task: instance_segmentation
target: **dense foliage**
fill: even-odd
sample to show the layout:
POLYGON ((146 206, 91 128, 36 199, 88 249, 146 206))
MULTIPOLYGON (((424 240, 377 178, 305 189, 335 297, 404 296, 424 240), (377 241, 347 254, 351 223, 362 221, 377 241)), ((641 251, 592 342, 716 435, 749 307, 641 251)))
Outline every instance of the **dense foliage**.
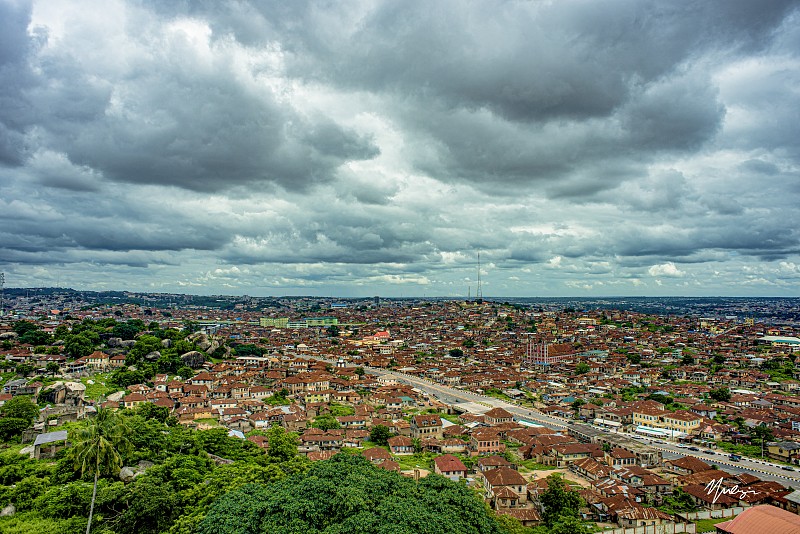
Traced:
POLYGON ((307 474, 293 476, 269 485, 248 485, 223 497, 214 503, 197 531, 201 534, 324 533, 334 534, 383 533, 399 534, 424 532, 464 534, 475 533, 501 533, 501 528, 474 493, 463 485, 433 474, 417 482, 395 473, 379 469, 360 456, 338 454, 328 461, 315 463, 307 474))
MULTIPOLYGON (((215 499, 246 484, 268 484, 290 475, 305 472, 308 468, 308 461, 297 455, 296 436, 277 427, 267 432, 276 447, 270 456, 251 442, 231 437, 221 428, 204 431, 197 431, 167 424, 160 410, 142 409, 137 411, 124 411, 115 425, 123 425, 130 446, 116 448, 122 465, 135 467, 143 460, 154 464, 127 483, 121 481, 113 469, 100 470, 91 532, 122 534, 192 533, 215 499), (227 464, 218 465, 209 454, 233 461, 227 464)), ((29 534, 85 532, 92 501, 94 470, 75 468, 76 448, 63 450, 55 460, 33 460, 19 453, 18 445, 0 453, 0 508, 13 504, 18 512, 12 517, 0 518, 0 531, 29 534)), ((89 437, 94 420, 76 424, 71 430, 72 435, 89 437)))

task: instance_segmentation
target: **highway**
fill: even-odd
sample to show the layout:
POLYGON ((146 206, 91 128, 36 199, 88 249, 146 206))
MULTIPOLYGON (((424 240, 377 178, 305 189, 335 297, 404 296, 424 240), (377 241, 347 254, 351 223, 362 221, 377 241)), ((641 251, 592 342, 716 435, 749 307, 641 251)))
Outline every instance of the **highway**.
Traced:
MULTIPOLYGON (((495 398, 457 389, 443 385, 428 379, 384 369, 364 367, 365 371, 374 375, 390 375, 400 382, 406 383, 435 397, 443 403, 452 404, 459 402, 470 402, 482 405, 488 409, 499 407, 508 411, 518 418, 558 430, 567 430, 570 421, 544 414, 535 409, 524 407, 495 398)), ((663 459, 673 459, 689 455, 694 456, 710 464, 715 465, 731 474, 750 473, 764 480, 772 480, 795 489, 800 489, 800 472, 783 470, 780 465, 758 459, 743 458, 738 462, 731 461, 728 454, 722 451, 711 454, 705 453, 703 449, 695 451, 661 440, 652 439, 629 433, 622 433, 640 442, 647 444, 662 452, 663 459)), ((335 364, 335 362, 321 357, 314 358, 335 364)))

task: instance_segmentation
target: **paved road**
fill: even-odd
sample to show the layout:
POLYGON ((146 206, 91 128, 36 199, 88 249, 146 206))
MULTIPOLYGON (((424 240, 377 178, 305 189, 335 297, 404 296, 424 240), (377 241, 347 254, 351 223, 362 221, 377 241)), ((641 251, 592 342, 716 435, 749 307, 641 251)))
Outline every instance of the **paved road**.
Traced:
MULTIPOLYGON (((444 403, 471 402, 483 405, 487 410, 496 407, 504 408, 518 418, 559 430, 567 429, 569 421, 544 414, 537 410, 519 406, 502 400, 445 386, 431 380, 388 370, 365 367, 367 373, 377 375, 390 375, 398 380, 411 385, 434 396, 444 403)), ((633 434, 625 434, 643 443, 646 443, 661 451, 664 459, 673 459, 688 455, 692 455, 733 474, 750 473, 764 480, 773 480, 796 489, 800 489, 800 473, 783 470, 780 465, 757 459, 742 458, 739 462, 730 461, 727 453, 722 452, 710 454, 701 451, 692 451, 664 441, 652 440, 633 434)), ((318 359, 331 363, 335 362, 319 357, 318 359)))

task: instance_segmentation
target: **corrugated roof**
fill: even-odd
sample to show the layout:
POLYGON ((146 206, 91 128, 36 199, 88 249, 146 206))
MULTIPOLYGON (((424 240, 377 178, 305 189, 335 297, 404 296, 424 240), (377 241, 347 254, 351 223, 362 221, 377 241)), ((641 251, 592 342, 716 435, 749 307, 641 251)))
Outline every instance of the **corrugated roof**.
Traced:
POLYGON ((66 440, 67 438, 67 431, 54 431, 56 432, 45 433, 38 435, 35 440, 34 446, 66 440))
POLYGON ((760 505, 746 510, 732 520, 716 525, 717 529, 730 534, 798 534, 800 530, 800 516, 771 505, 760 505))

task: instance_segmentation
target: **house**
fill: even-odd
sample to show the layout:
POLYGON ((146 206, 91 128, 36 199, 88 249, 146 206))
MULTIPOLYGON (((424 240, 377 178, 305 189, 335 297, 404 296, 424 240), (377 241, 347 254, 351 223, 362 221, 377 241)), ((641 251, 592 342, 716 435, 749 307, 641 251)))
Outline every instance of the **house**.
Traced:
POLYGON ((767 444, 768 452, 768 456, 771 458, 793 464, 797 464, 800 463, 800 443, 784 441, 782 442, 771 442, 767 444))
POLYGON ((411 437, 420 439, 425 438, 431 438, 442 439, 442 422, 440 416, 435 414, 425 414, 423 415, 417 415, 413 416, 410 422, 411 433, 411 437))
POLYGON ((434 459, 434 472, 450 479, 456 481, 466 477, 467 471, 466 467, 460 459, 450 454, 445 454, 434 459))
POLYGON ((393 436, 386 441, 392 454, 399 455, 409 455, 414 453, 413 439, 405 436, 393 436))
POLYGON ((34 441, 34 450, 31 457, 35 459, 46 458, 54 458, 57 452, 68 445, 67 438, 67 431, 56 431, 47 433, 39 434, 34 441))
POLYGON ((609 451, 605 452, 604 456, 607 464, 612 467, 627 466, 636 464, 636 455, 625 449, 618 447, 614 447, 609 451))
MULTIPOLYGON (((517 498, 516 506, 527 501, 527 481, 518 471, 505 467, 500 468, 488 470, 483 475, 486 498, 494 500, 498 497, 496 495, 500 490, 505 489, 504 494, 510 490, 517 498)), ((501 495, 501 499, 508 500, 514 497, 507 495, 501 495)))
POLYGON ((385 449, 381 447, 372 447, 374 448, 367 449, 362 452, 363 455, 366 459, 375 464, 379 464, 385 461, 392 460, 391 454, 385 449))
POLYGON ((715 525, 717 534, 748 534, 756 532, 767 532, 771 534, 792 534, 800 532, 800 516, 770 505, 758 505, 744 511, 733 519, 715 525))
POLYGON ((672 522, 672 516, 655 508, 636 506, 617 511, 616 515, 618 524, 622 527, 638 527, 657 526, 667 522, 672 522))
POLYGON ((686 456, 684 457, 672 460, 665 460, 664 463, 665 467, 680 474, 689 474, 701 472, 711 469, 711 465, 693 456, 686 456))
POLYGON ((505 423, 513 422, 513 415, 509 412, 502 408, 497 407, 487 411, 484 415, 484 419, 485 423, 491 426, 499 425, 505 423))
POLYGON ((108 355, 100 351, 95 351, 86 357, 86 366, 91 369, 97 371, 104 371, 108 369, 109 365, 110 359, 108 355))
POLYGON ((501 442, 499 435, 496 431, 489 429, 475 429, 470 436, 469 449, 473 455, 495 454, 505 451, 505 446, 501 442))
POLYGON ((136 407, 147 402, 145 395, 138 393, 133 392, 125 396, 123 400, 124 408, 128 409, 136 407))

